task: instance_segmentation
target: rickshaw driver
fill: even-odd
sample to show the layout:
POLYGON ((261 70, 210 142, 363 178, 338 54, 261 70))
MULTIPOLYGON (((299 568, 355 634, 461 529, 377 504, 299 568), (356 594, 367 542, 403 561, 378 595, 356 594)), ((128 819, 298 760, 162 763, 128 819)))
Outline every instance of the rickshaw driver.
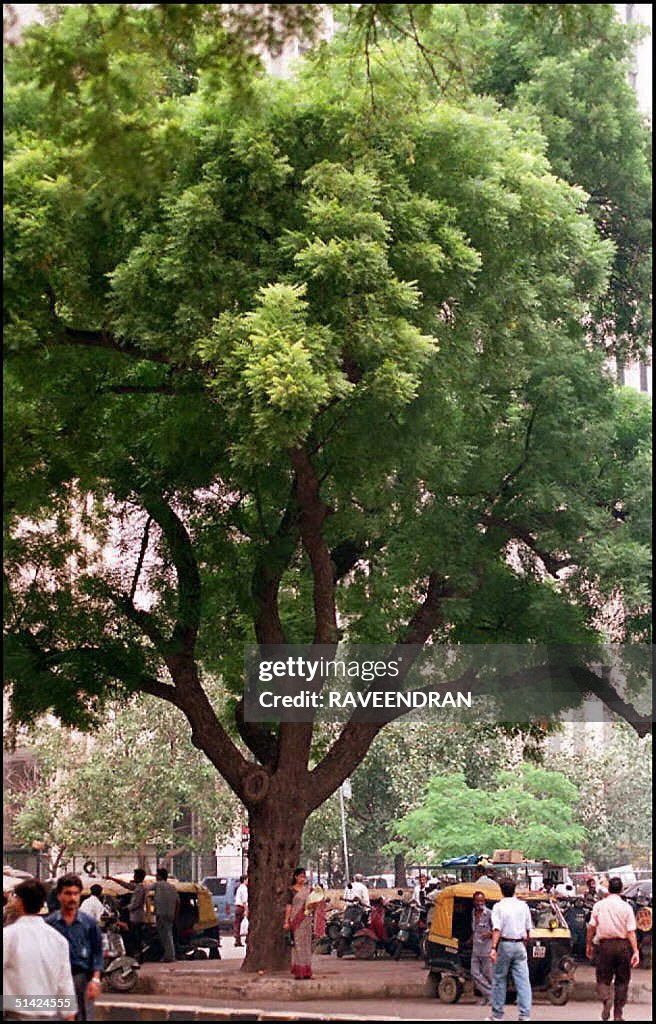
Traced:
POLYGON ((516 884, 514 880, 503 878, 499 883, 503 897, 492 908, 492 924, 493 934, 490 958, 494 967, 491 995, 492 1014, 487 1020, 503 1021, 508 976, 511 972, 517 994, 519 1021, 529 1021, 532 1004, 532 993, 529 974, 526 944, 529 940, 532 922, 529 906, 514 896, 516 884))

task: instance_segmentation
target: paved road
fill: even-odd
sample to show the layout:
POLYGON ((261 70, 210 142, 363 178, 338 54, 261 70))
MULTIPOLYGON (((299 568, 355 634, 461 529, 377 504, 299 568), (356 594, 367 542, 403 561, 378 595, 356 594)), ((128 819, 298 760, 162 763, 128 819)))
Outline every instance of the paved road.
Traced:
MULTIPOLYGON (((152 996, 144 995, 138 997, 140 1003, 152 1007, 166 1004, 170 1009, 167 1019, 175 1019, 176 1008, 189 1019, 188 1011, 193 1008, 204 1011, 233 1009, 236 1019, 258 1019, 258 1011, 297 1015, 306 1021, 313 1019, 313 1014, 350 1020, 355 1016, 368 1018, 374 1021, 406 1020, 483 1021, 488 1013, 487 1008, 464 1002, 451 1006, 428 1000, 405 1000, 401 1003, 393 1000, 356 1000, 346 1001, 324 1000, 261 1003, 251 1004, 247 1000, 229 1009, 223 1004, 207 1000, 195 1001, 189 998, 152 996), (245 1016, 250 1008, 253 1012, 253 1018, 245 1016)), ((564 1007, 554 1007, 545 1003, 535 1003, 532 1021, 598 1021, 600 1017, 600 1006, 591 1002, 570 1002, 564 1007)), ((651 1008, 647 1005, 628 1005, 625 1012, 625 1021, 652 1021, 651 1008)), ((101 1003, 117 1009, 121 1003, 130 1003, 130 996, 104 995, 101 1003)), ((515 1007, 509 1007, 506 1016, 507 1021, 516 1021, 517 1013, 515 1007)), ((146 1019, 165 1019, 164 1015, 156 1017, 151 1008, 146 1019)))
MULTIPOLYGON (((476 1005, 471 998, 464 997, 460 1003, 450 1006, 428 998, 406 998, 402 1000, 391 998, 284 1000, 255 999, 227 997, 222 1001, 216 998, 193 998, 194 980, 190 979, 190 992, 185 995, 173 995, 137 993, 130 995, 103 994, 102 1001, 107 1011, 99 1013, 100 1019, 117 1019, 121 1003, 140 1003, 146 1012, 142 1019, 177 1019, 193 1019, 193 1010, 202 1011, 207 1021, 209 1012, 222 1010, 224 1020, 231 1009, 235 1016, 231 1019, 258 1020, 258 1012, 288 1014, 312 1021, 313 1015, 346 1019, 369 1017, 372 1021, 401 1020, 421 1020, 484 1021, 489 1009, 476 1005), (168 1014, 155 1012, 154 1007, 170 1007, 168 1014), (251 1010, 254 1016, 245 1016, 251 1010)), ((572 1001, 564 1007, 555 1007, 539 1000, 534 1004, 533 1021, 599 1021, 601 1006, 595 1001, 572 1001)), ((244 958, 245 949, 235 947, 231 936, 221 935, 221 955, 223 961, 238 961, 244 958)), ((625 1021, 652 1021, 650 1004, 634 1004, 626 1006, 625 1021)), ((517 1020, 516 1007, 508 1007, 506 1021, 517 1020)), ((210 964, 198 963, 195 967, 209 969, 219 965, 214 962, 210 964)), ((384 969, 386 960, 375 966, 384 969)), ((123 1019, 140 1019, 136 1014, 123 1019)), ((346 971, 347 964, 341 962, 341 970, 346 971)), ((642 980, 642 971, 633 974, 642 980)))

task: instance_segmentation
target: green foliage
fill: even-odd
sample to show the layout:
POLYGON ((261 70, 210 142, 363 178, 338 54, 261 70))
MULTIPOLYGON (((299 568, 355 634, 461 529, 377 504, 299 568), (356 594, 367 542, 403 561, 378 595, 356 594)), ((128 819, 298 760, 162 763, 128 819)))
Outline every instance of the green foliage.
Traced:
MULTIPOLYGON (((427 782, 436 772, 461 774, 469 786, 488 790, 493 787, 496 773, 514 767, 523 761, 539 763, 543 755, 544 729, 537 724, 532 726, 488 725, 461 722, 445 713, 444 726, 438 730, 434 724, 410 721, 391 724, 376 738, 362 763, 351 776, 352 798, 345 803, 348 845, 352 855, 351 870, 371 873, 390 870, 391 855, 386 846, 398 836, 397 819, 420 806, 427 782)), ((341 823, 338 797, 336 793, 308 818, 303 835, 303 848, 306 860, 315 861, 319 855, 326 859, 329 850, 341 862, 341 823)))
POLYGON ((395 830, 403 839, 400 849, 411 849, 412 855, 422 863, 472 852, 491 854, 494 849, 520 849, 528 859, 549 859, 560 864, 579 865, 583 856, 581 846, 586 831, 577 821, 576 809, 579 797, 576 787, 559 772, 524 764, 519 770, 497 772, 494 778, 495 788, 490 790, 468 786, 463 773, 435 776, 428 784, 422 805, 395 823, 395 830))
POLYGON ((30 731, 21 733, 21 747, 33 750, 36 758, 34 777, 27 782, 9 780, 5 796, 16 815, 12 822, 12 834, 29 847, 33 841, 42 842, 52 862, 106 843, 122 850, 153 844, 162 853, 173 848, 206 849, 215 847, 217 838, 230 836, 239 815, 238 803, 203 755, 192 746, 179 711, 164 708, 151 698, 139 698, 123 706, 113 705, 107 708, 104 723, 91 739, 62 728, 52 720, 40 720, 30 731), (192 839, 183 821, 184 811, 192 811, 202 821, 202 833, 192 839))
POLYGON ((623 723, 616 723, 602 743, 581 749, 576 724, 569 751, 566 747, 558 753, 558 765, 564 776, 580 790, 578 816, 587 831, 583 846, 585 859, 604 870, 648 856, 652 848, 652 737, 639 738, 623 723))
MULTIPOLYGON (((178 612, 177 564, 159 523, 144 526, 151 509, 174 508, 184 523, 200 576, 198 660, 239 697, 243 643, 254 639, 261 578, 279 573, 280 618, 288 640, 304 642, 313 636, 312 569, 287 521, 296 522, 289 451, 303 444, 310 453, 327 510, 322 537, 331 549, 353 544, 362 558, 338 583, 337 605, 348 639, 386 642, 403 632, 432 571, 449 580, 450 594, 434 636, 521 642, 590 638, 598 608, 618 586, 626 591, 636 635, 643 628, 646 537, 644 490, 647 444, 641 413, 632 418, 603 370, 605 351, 589 341, 589 325, 605 295, 618 243, 614 231, 599 236, 583 190, 555 177, 536 118, 529 55, 522 58, 524 93, 505 110, 477 94, 501 89, 498 67, 483 89, 483 60, 497 60, 509 23, 493 6, 435 5, 426 14, 402 4, 386 13, 388 42, 375 79, 380 101, 373 112, 365 66, 352 67, 346 38, 318 49, 296 81, 263 81, 236 57, 250 95, 247 107, 226 77, 226 49, 237 45, 216 5, 74 5, 9 52, 7 71, 7 443, 9 674, 16 716, 28 720, 52 706, 64 721, 85 726, 97 721, 108 697, 140 691, 166 675, 166 665, 153 635, 170 637, 178 612), (402 7, 421 30, 461 39, 464 64, 439 94, 412 70, 412 104, 398 82, 403 58, 417 43, 403 34, 402 7), (539 553, 579 566, 564 585, 545 578, 539 553), (91 503, 82 536, 70 499, 85 494, 91 503), (506 565, 507 543, 518 539, 525 546, 521 570, 506 565), (619 525, 612 512, 620 501, 627 514, 619 525)), ((543 60, 545 22, 531 26, 536 65, 543 60)), ((572 27, 558 36, 577 61, 581 40, 572 27)), ((643 199, 635 133, 630 180, 643 199)))

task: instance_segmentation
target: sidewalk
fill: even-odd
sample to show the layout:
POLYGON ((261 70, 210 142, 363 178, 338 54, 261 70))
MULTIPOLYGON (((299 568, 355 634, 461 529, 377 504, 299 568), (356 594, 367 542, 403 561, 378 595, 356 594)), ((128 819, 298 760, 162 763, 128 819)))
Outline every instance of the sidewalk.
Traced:
MULTIPOLYGON (((413 960, 384 960, 366 961, 318 956, 313 959, 314 976, 312 980, 299 982, 282 973, 246 974, 240 970, 241 961, 234 959, 168 964, 144 964, 141 969, 139 983, 134 995, 138 993, 161 996, 181 996, 230 1002, 257 1002, 263 1006, 276 1002, 323 1000, 380 999, 408 999, 432 996, 432 987, 426 970, 420 962, 413 960)), ((577 968, 571 1001, 597 1000, 594 969, 586 964, 577 968)), ((632 973, 629 1003, 652 1004, 652 979, 650 971, 636 970, 632 973)), ((463 996, 461 1003, 474 1002, 473 997, 467 991, 463 996)), ((544 994, 535 993, 536 1003, 545 1000, 544 994)))

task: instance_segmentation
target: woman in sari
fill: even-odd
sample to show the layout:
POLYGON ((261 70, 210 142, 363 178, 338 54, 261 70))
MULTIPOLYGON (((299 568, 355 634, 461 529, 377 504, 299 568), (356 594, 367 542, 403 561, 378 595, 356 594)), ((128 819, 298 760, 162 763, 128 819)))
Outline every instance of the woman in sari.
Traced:
POLYGON ((313 913, 312 908, 306 906, 310 893, 305 870, 301 868, 294 870, 292 885, 289 891, 287 905, 285 911, 284 928, 292 937, 291 962, 291 972, 295 979, 299 980, 312 978, 312 965, 313 913))

